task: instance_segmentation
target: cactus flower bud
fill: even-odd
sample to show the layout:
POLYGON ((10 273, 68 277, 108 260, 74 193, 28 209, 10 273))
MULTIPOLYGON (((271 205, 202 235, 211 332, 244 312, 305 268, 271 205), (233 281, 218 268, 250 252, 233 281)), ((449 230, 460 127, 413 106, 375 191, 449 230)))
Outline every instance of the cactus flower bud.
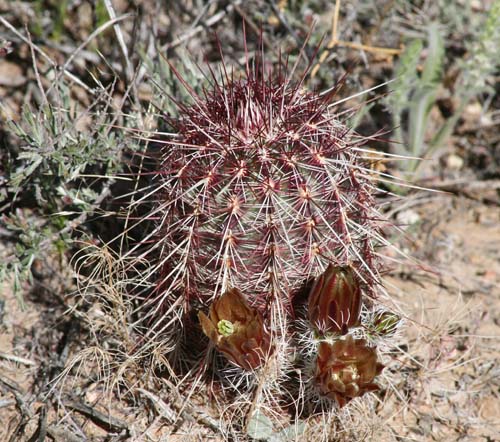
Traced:
POLYGON ((319 346, 316 364, 315 380, 321 394, 335 400, 341 408, 351 400, 362 395, 367 392, 378 390, 378 385, 373 382, 376 376, 381 372, 384 367, 377 359, 376 349, 367 346, 364 339, 354 339, 349 334, 345 339, 339 340, 332 344, 322 341, 319 346))
POLYGON ((318 331, 323 334, 327 332, 346 334, 348 327, 358 325, 361 306, 361 290, 353 270, 351 267, 336 267, 330 264, 324 273, 317 278, 310 292, 309 297, 308 308, 309 320, 318 331))
POLYGON ((270 336, 264 326, 263 319, 257 310, 249 306, 240 291, 235 287, 226 292, 210 306, 209 316, 199 311, 198 315, 203 331, 223 354, 231 361, 242 368, 248 370, 256 369, 261 366, 270 349, 270 336))
POLYGON ((374 335, 388 337, 394 335, 402 319, 396 314, 389 311, 378 311, 374 316, 372 322, 369 327, 369 332, 374 335))

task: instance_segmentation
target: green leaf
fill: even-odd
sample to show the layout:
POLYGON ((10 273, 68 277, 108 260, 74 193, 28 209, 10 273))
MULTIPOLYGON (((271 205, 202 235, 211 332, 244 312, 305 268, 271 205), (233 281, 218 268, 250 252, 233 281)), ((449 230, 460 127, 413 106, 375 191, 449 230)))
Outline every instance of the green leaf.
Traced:
POLYGON ((424 137, 430 111, 435 102, 436 92, 435 88, 429 87, 420 89, 413 98, 410 108, 409 142, 409 150, 413 156, 420 156, 425 150, 424 137))
POLYGON ((440 33, 438 23, 431 23, 428 27, 428 39, 427 56, 423 72, 421 78, 421 83, 422 87, 434 87, 438 85, 441 79, 443 69, 443 65, 445 53, 445 49, 443 39, 440 33))
POLYGON ((269 438, 269 442, 284 442, 297 441, 301 440, 300 436, 302 436, 306 429, 306 423, 303 421, 298 421, 296 425, 292 425, 275 434, 269 438))
POLYGON ((423 46, 422 41, 418 39, 411 42, 406 48, 400 59, 395 72, 395 81, 392 87, 393 89, 391 93, 386 97, 385 102, 393 115, 399 115, 403 110, 407 108, 409 95, 412 89, 418 80, 418 75, 417 68, 423 46))
POLYGON ((252 417, 249 422, 247 428, 247 432, 248 436, 254 439, 259 440, 268 440, 275 434, 272 423, 269 417, 268 417, 259 411, 257 411, 252 417))

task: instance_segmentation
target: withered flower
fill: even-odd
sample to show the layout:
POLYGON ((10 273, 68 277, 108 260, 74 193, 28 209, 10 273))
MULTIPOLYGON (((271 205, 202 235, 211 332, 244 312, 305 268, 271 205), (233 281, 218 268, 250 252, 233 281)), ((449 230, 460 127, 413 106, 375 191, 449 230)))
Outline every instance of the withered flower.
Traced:
POLYGON ((317 278, 310 292, 309 297, 308 308, 309 320, 318 331, 323 334, 327 332, 346 334, 349 327, 358 325, 361 306, 361 288, 351 267, 337 267, 330 264, 324 273, 317 278))
POLYGON ((376 390, 380 387, 373 382, 375 378, 385 367, 377 361, 376 349, 367 346, 364 339, 354 339, 349 335, 344 339, 338 340, 332 344, 322 341, 319 346, 316 364, 315 380, 321 394, 335 400, 341 408, 351 400, 362 395, 367 392, 376 390))
POLYGON ((261 366, 271 347, 269 334, 265 328, 262 317, 257 310, 249 306, 239 289, 233 288, 226 292, 210 306, 208 316, 199 311, 198 315, 203 331, 223 354, 231 361, 246 370, 252 370, 261 366))

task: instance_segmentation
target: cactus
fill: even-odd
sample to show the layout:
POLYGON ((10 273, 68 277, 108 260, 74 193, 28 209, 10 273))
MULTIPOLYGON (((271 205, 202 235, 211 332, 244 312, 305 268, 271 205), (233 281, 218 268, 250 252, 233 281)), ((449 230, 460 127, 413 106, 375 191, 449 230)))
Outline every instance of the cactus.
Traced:
MULTIPOLYGON (((202 341, 206 348, 216 347, 218 376, 227 378, 251 404, 247 417, 251 417, 260 402, 279 404, 287 387, 291 396, 311 389, 303 383, 312 383, 312 389, 333 407, 344 405, 353 399, 379 387, 373 382, 383 367, 377 358, 377 347, 365 334, 367 318, 372 318, 380 285, 381 262, 374 251, 382 240, 381 229, 382 221, 375 202, 376 184, 370 166, 371 157, 365 145, 368 139, 357 134, 336 117, 334 99, 338 86, 327 93, 308 92, 303 88, 307 70, 295 83, 282 67, 273 72, 257 61, 252 64, 247 60, 245 73, 229 73, 224 65, 219 79, 213 72, 209 87, 198 94, 177 74, 193 100, 191 104, 177 103, 178 117, 164 116, 172 131, 156 140, 161 146, 161 157, 152 186, 141 200, 155 200, 148 218, 156 227, 141 243, 141 262, 148 261, 153 264, 141 275, 141 288, 148 282, 153 286, 146 295, 141 292, 138 313, 150 347, 162 343, 176 357, 193 359, 198 347, 189 344, 190 352, 183 352, 193 330, 201 331, 210 339, 202 341), (290 389, 290 372, 295 365, 305 366, 309 380, 297 380, 298 386, 290 389), (308 303, 299 296, 311 287, 308 303), (335 353, 346 348, 350 353, 350 359, 335 353), (241 377, 248 381, 246 390, 242 386, 241 377)), ((197 361, 211 361, 203 351, 197 361)))

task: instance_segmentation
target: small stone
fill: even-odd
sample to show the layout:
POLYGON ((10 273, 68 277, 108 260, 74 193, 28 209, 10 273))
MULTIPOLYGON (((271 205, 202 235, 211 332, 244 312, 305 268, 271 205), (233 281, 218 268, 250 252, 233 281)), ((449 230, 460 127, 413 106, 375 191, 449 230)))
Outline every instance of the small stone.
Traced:
POLYGON ((411 209, 407 209, 407 210, 402 211, 397 214, 397 218, 398 224, 399 224, 403 227, 407 227, 412 225, 415 224, 420 221, 420 216, 418 213, 411 209))
POLYGON ((493 421, 497 419, 500 414, 500 405, 499 401, 492 397, 487 397, 482 401, 482 405, 480 411, 480 416, 484 419, 488 421, 493 421))
POLYGON ((459 156, 455 154, 451 154, 447 156, 446 161, 446 167, 451 170, 456 171, 460 170, 463 168, 464 164, 464 159, 459 156))
POLYGON ((0 85, 10 87, 18 87, 22 85, 26 82, 26 77, 23 76, 23 72, 20 66, 14 63, 7 61, 0 61, 0 85))

